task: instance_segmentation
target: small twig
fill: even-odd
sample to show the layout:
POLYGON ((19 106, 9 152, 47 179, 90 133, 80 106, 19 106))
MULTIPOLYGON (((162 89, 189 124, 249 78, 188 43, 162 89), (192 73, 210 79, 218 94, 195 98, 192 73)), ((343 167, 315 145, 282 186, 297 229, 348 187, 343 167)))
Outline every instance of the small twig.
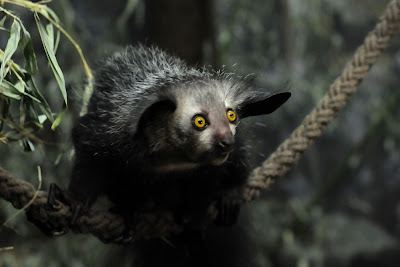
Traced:
MULTIPOLYGON (((34 141, 38 144, 43 144, 43 141, 39 138, 33 134, 31 130, 27 129, 20 125, 6 118, 3 118, 1 115, 0 117, 0 121, 4 122, 11 126, 12 127, 21 135, 33 140, 34 141)), ((7 139, 6 135, 4 138, 7 139)))
POLYGON ((10 0, 0 0, 3 2, 23 7, 29 9, 34 12, 38 12, 54 25, 57 29, 61 31, 75 47, 79 55, 84 66, 85 72, 88 79, 88 80, 92 80, 93 79, 93 75, 91 70, 84 56, 80 47, 76 42, 61 25, 51 18, 47 13, 47 11, 45 11, 47 7, 41 3, 47 3, 47 1, 45 2, 33 3, 33 2, 21 0, 17 2, 10 0))

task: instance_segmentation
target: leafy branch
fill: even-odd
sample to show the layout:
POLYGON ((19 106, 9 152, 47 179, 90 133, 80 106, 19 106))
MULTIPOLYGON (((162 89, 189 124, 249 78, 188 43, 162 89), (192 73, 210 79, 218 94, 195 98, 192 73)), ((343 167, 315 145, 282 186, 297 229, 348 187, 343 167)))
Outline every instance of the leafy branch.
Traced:
POLYGON ((5 49, 0 51, 0 60, 1 64, 0 71, 0 141, 5 142, 19 140, 23 143, 26 149, 34 149, 32 141, 37 142, 37 138, 33 138, 33 132, 43 128, 44 121, 48 120, 52 122, 51 130, 55 130, 59 126, 68 107, 66 86, 64 76, 56 57, 56 52, 59 42, 61 32, 73 44, 81 59, 88 81, 85 91, 84 99, 88 99, 91 93, 93 75, 84 57, 81 49, 76 42, 60 24, 60 20, 54 11, 45 4, 52 1, 45 0, 35 3, 25 0, 0 0, 0 11, 6 15, 0 19, 0 30, 9 35, 5 49), (45 53, 64 101, 64 106, 54 120, 54 113, 45 98, 35 85, 34 77, 38 72, 36 56, 30 34, 24 26, 19 17, 4 7, 4 3, 25 8, 33 13, 45 53), (19 49, 23 55, 23 66, 12 59, 19 49), (12 18, 11 26, 7 27, 7 18, 12 18), (48 22, 45 26, 40 17, 45 18, 48 22))

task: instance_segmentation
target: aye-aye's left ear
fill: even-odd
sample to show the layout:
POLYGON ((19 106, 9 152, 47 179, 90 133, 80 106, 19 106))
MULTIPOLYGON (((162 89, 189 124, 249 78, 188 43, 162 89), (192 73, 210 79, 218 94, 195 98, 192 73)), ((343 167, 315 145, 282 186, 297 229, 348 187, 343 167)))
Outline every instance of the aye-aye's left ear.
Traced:
POLYGON ((286 92, 274 94, 272 95, 268 93, 260 92, 255 95, 255 96, 250 98, 244 102, 242 107, 240 109, 240 114, 242 118, 272 113, 274 111, 284 103, 288 100, 291 95, 291 92, 286 92))

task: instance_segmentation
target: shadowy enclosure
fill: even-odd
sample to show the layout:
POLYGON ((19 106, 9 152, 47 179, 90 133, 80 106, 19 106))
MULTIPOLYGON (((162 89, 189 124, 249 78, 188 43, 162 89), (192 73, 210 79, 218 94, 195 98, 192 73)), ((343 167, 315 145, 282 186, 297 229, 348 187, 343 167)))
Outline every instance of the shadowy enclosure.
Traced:
MULTIPOLYGON (((139 241, 126 247, 103 243, 91 235, 68 234, 62 237, 48 238, 26 220, 25 215, 15 215, 16 211, 7 201, 20 210, 35 196, 31 209, 35 216, 51 220, 56 217, 61 228, 72 214, 63 204, 58 211, 47 208, 47 193, 35 190, 41 183, 40 190, 48 190, 51 182, 67 188, 74 154, 69 131, 80 114, 84 113, 93 86, 91 67, 95 70, 100 58, 128 44, 156 45, 182 58, 191 65, 247 75, 254 74, 253 87, 273 90, 290 81, 292 98, 281 111, 266 118, 257 117, 243 125, 253 169, 243 199, 252 202, 246 205, 236 226, 226 229, 210 227, 198 252, 205 258, 213 259, 211 266, 396 266, 400 263, 399 243, 400 233, 400 128, 399 124, 400 42, 398 26, 400 19, 400 1, 327 1, 298 1, 190 0, 156 1, 152 0, 96 1, 63 0, 47 3, 42 1, 6 0, 0 7, 0 142, 0 166, 9 172, 0 169, 0 194, 6 201, 0 200, 0 264, 6 266, 66 266, 93 265, 106 266, 117 261, 120 266, 150 266, 159 264, 143 260, 143 251, 156 249, 161 255, 175 246, 165 236, 179 229, 168 214, 144 216, 136 231, 137 238, 160 236, 151 242, 139 241), (359 91, 340 112, 358 87, 359 91), (296 164, 284 178, 277 180, 296 164)), ((124 232, 123 219, 107 212, 101 207, 83 215, 74 232, 92 233, 101 238, 108 230, 124 232), (100 224, 90 220, 98 216, 100 224)))

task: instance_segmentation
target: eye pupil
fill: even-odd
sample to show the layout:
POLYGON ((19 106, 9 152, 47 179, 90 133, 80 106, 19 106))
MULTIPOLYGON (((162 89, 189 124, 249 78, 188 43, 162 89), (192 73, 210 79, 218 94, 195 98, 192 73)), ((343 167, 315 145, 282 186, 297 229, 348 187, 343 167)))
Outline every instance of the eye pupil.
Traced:
POLYGON ((205 129, 207 125, 207 121, 206 120, 203 116, 199 115, 195 115, 193 118, 193 126, 197 129, 205 129))
POLYGON ((232 110, 228 110, 227 112, 228 120, 233 123, 234 122, 236 121, 236 115, 234 111, 232 110))

